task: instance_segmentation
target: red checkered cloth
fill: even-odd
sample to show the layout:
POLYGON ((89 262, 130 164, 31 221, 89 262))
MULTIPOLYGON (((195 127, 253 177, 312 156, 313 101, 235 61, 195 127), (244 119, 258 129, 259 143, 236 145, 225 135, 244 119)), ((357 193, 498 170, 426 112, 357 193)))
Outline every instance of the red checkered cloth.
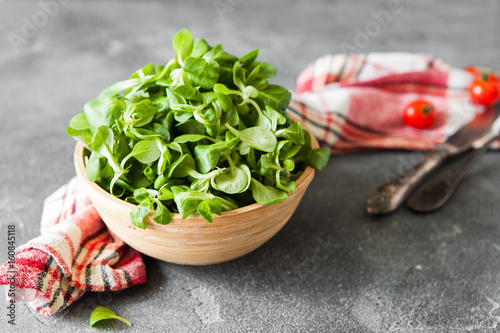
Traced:
MULTIPOLYGON (((474 117, 486 109, 482 106, 473 104, 469 100, 468 88, 474 76, 461 69, 453 68, 428 54, 394 53, 371 53, 364 55, 359 54, 347 55, 343 54, 323 56, 307 67, 297 78, 297 88, 289 107, 289 112, 298 117, 322 145, 329 145, 334 154, 380 149, 432 150, 474 117), (419 98, 424 98, 435 106, 437 114, 436 122, 430 128, 423 130, 412 128, 403 122, 403 111, 408 104, 419 98)), ((498 148, 498 141, 493 148, 498 148)))
POLYGON ((41 236, 16 249, 15 260, 7 262, 0 267, 0 284, 9 288, 12 281, 15 286, 15 300, 30 300, 30 304, 40 313, 45 316, 50 316, 72 304, 87 291, 95 291, 120 290, 146 281, 145 266, 140 253, 125 244, 108 230, 75 177, 46 199, 41 222, 41 236))

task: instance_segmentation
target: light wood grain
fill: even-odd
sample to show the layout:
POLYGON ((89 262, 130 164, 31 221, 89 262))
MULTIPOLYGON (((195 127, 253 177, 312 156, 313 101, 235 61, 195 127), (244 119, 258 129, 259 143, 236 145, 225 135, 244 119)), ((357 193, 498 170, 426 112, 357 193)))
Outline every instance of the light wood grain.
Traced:
MULTIPOLYGON (((254 250, 263 244, 276 234, 286 223, 291 217, 313 178, 315 171, 314 167, 307 166, 300 178, 296 182, 296 191, 283 202, 273 205, 266 205, 254 204, 225 212, 220 216, 214 215, 214 221, 210 224, 198 215, 192 215, 186 219, 182 220, 179 214, 174 214, 172 222, 166 226, 155 223, 152 219, 153 210, 147 218, 147 228, 143 230, 132 225, 130 219, 130 213, 136 206, 114 197, 95 183, 88 180, 85 169, 83 155, 86 148, 80 143, 75 147, 74 160, 77 175, 91 201, 109 229, 126 243, 138 251, 155 258, 169 262, 188 265, 205 265, 225 262, 242 256, 254 250)), ((318 144, 315 138, 311 136, 311 144, 313 148, 317 148, 318 144)))

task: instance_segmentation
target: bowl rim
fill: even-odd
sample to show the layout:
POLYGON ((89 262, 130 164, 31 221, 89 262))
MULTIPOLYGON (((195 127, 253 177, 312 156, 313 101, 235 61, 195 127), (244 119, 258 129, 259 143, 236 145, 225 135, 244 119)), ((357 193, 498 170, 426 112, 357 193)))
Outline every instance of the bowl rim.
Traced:
MULTIPOLYGON (((105 190, 96 183, 89 180, 86 173, 84 159, 84 155, 86 148, 83 143, 79 142, 76 145, 74 153, 74 163, 77 175, 79 179, 84 181, 86 185, 91 187, 93 191, 94 191, 117 204, 131 210, 136 210, 137 205, 125 201, 119 198, 114 196, 105 190)), ((287 199, 279 203, 281 203, 290 200, 292 196, 299 195, 304 186, 307 188, 315 174, 316 169, 310 165, 306 165, 305 169, 298 179, 295 181, 296 189, 294 193, 287 193, 287 199)), ((260 208, 273 206, 275 205, 262 205, 258 203, 253 203, 253 204, 222 212, 218 218, 248 212, 260 208)), ((320 148, 317 139, 308 131, 311 138, 311 148, 313 149, 320 148)), ((174 221, 176 219, 184 220, 179 213, 172 213, 174 221)), ((155 210, 150 210, 149 215, 155 212, 155 210)), ((192 216, 191 216, 186 219, 192 219, 192 216)))

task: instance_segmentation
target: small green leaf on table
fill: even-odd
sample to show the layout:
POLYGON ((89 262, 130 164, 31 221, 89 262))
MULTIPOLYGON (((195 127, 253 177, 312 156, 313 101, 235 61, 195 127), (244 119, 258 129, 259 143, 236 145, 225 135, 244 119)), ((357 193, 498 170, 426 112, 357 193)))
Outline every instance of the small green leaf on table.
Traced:
POLYGON ((129 321, 122 317, 118 316, 111 310, 107 308, 102 306, 97 306, 92 312, 90 316, 89 324, 91 328, 92 327, 98 322, 102 321, 103 320, 114 319, 119 320, 125 323, 129 326, 133 326, 132 325, 129 321))

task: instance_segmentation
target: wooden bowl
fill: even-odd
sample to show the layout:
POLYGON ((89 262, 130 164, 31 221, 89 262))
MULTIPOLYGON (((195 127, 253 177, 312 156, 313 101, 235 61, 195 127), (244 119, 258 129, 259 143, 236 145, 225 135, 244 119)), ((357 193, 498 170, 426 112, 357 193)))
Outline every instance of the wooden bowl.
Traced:
MULTIPOLYGON (((143 230, 132 225, 129 213, 136 209, 136 205, 124 201, 113 196, 95 183, 88 180, 84 164, 85 147, 79 142, 75 148, 74 159, 77 175, 88 196, 109 229, 131 247, 149 256, 172 263, 191 265, 205 265, 225 262, 242 256, 256 249, 270 239, 283 227, 293 214, 314 176, 315 170, 312 166, 307 166, 302 174, 296 182, 296 190, 294 194, 289 194, 287 199, 280 203, 272 205, 261 205, 257 203, 230 211, 223 212, 221 216, 214 215, 214 220, 211 224, 198 215, 194 215, 182 220, 179 214, 173 214, 173 221, 167 225, 156 224, 152 219, 153 210, 147 218, 147 228, 143 230)), ((319 144, 311 134, 311 148, 317 148, 319 144)))

